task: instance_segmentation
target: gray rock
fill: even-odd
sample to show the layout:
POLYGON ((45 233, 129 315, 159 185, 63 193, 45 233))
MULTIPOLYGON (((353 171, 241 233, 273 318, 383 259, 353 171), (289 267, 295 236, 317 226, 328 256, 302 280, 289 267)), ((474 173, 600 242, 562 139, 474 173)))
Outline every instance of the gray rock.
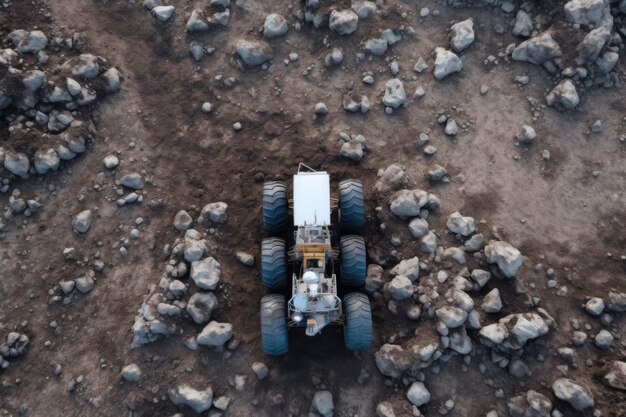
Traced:
POLYGON ((471 273, 471 277, 481 288, 485 286, 488 281, 490 280, 491 276, 490 272, 488 271, 483 270, 479 269, 474 269, 471 273))
POLYGON ((451 28, 451 37, 450 44, 452 48, 455 52, 460 52, 470 46, 473 42, 475 38, 473 27, 473 18, 469 18, 465 20, 454 24, 451 28))
POLYGON ((559 44, 555 42, 550 33, 545 32, 522 43, 516 47, 512 54, 513 60, 529 62, 538 65, 540 65, 547 61, 561 56, 562 54, 559 44))
POLYGON ((481 234, 475 234, 468 240, 464 243, 464 250, 468 252, 476 252, 480 250, 484 247, 486 243, 483 235, 481 234))
POLYGON ((255 263, 255 259, 254 255, 241 251, 237 251, 236 254, 236 259, 241 263, 246 266, 253 266, 255 263))
POLYGON ((371 294, 381 289, 384 283, 382 275, 383 275, 383 269, 380 265, 374 264, 369 264, 367 268, 367 273, 365 283, 365 291, 371 294))
POLYGON ((266 17, 264 24, 263 32, 264 36, 271 39, 277 37, 282 36, 287 33, 288 29, 288 25, 286 20, 281 14, 272 13, 266 17))
POLYGON ((119 159, 114 155, 107 155, 103 160, 104 167, 110 170, 115 169, 119 164, 119 159))
POLYGON ((189 214, 184 210, 180 210, 175 216, 173 224, 176 230, 182 231, 186 231, 191 227, 193 220, 189 214))
POLYGON ((611 365, 611 369, 603 378, 604 382, 610 387, 622 391, 626 391, 626 362, 618 361, 613 361, 611 365))
POLYGON ((401 190, 394 194, 390 204, 391 212, 395 215, 401 217, 415 217, 419 215, 421 210, 428 202, 428 194, 421 190, 401 190))
POLYGON ((612 290, 609 292, 608 303, 608 310, 616 312, 626 312, 626 293, 612 290))
POLYGON ((467 333, 464 327, 460 327, 449 332, 449 348, 462 355, 466 355, 471 353, 473 346, 471 339, 467 333))
POLYGON ((408 184, 409 180, 404 170, 400 165, 396 164, 390 164, 387 168, 379 170, 377 174, 379 179, 376 183, 374 187, 376 191, 382 192, 400 188, 405 186, 408 184))
POLYGON ((546 101, 549 106, 555 106, 560 105, 566 109, 573 109, 579 104, 580 100, 574 85, 569 79, 567 79, 560 82, 546 97, 546 101))
POLYGON ((371 1, 363 0, 356 0, 351 2, 351 9, 357 14, 358 18, 363 20, 367 19, 373 15, 377 11, 377 7, 375 3, 371 1))
POLYGON ((430 393, 422 382, 417 381, 412 383, 412 384, 407 392, 407 399, 414 405, 419 407, 429 402, 431 398, 431 394, 430 393))
POLYGON ((512 314, 501 319, 499 322, 510 327, 510 332, 516 339, 519 346, 523 346, 528 340, 534 339, 547 333, 549 329, 546 323, 541 316, 535 313, 529 313, 525 314, 512 314))
POLYGON ((384 105, 395 109, 401 106, 406 107, 406 93, 402 83, 399 79, 395 78, 387 81, 384 95, 382 100, 384 105))
POLYGON ((187 291, 187 288, 185 284, 181 281, 177 280, 173 280, 169 285, 168 288, 169 292, 177 299, 181 298, 187 291))
POLYGON ((212 404, 213 392, 210 387, 200 391, 193 388, 188 385, 181 385, 168 391, 168 395, 171 401, 176 405, 185 405, 189 407, 197 413, 202 413, 210 408, 212 404))
POLYGON ((73 280, 65 280, 59 282, 59 285, 63 293, 64 294, 68 294, 72 292, 74 290, 75 286, 75 281, 73 280))
POLYGON ((607 28, 602 27, 591 30, 578 45, 576 49, 577 53, 576 63, 579 65, 587 64, 595 62, 600 56, 605 47, 610 44, 612 37, 611 33, 607 28))
POLYGON ((419 277, 420 268, 419 263, 419 259, 416 255, 415 257, 408 259, 400 261, 390 272, 393 276, 399 275, 403 276, 407 278, 412 282, 416 281, 419 277))
POLYGON ((597 347, 601 349, 608 349, 612 344, 614 340, 614 336, 608 331, 603 329, 594 337, 594 342, 597 347))
POLYGON ((254 362, 252 365, 252 370, 255 374, 259 380, 261 380, 267 377, 269 373, 269 369, 268 368, 264 363, 260 362, 254 362))
POLYGON ((338 11, 334 9, 331 13, 329 19, 329 29, 341 35, 348 35, 356 31, 358 25, 358 21, 359 17, 356 13, 349 9, 338 11))
POLYGON ((103 77, 106 81, 105 88, 106 93, 115 93, 121 90, 121 74, 116 68, 112 67, 103 73, 103 77))
POLYGON ((503 341, 509 337, 509 333, 507 329, 503 324, 499 323, 494 323, 481 328, 479 334, 493 344, 497 345, 503 343, 503 341))
POLYGON ((416 217, 410 221, 409 225, 408 225, 411 236, 416 239, 420 238, 426 235, 429 230, 429 226, 426 220, 416 217))
POLYGON ((312 407, 323 417, 332 417, 334 408, 333 395, 328 391, 320 391, 316 392, 312 401, 312 407))
POLYGON ((209 257, 202 260, 197 260, 191 263, 190 277, 195 282, 196 286, 202 289, 211 291, 216 289, 219 283, 221 272, 221 266, 213 257, 209 257))
POLYGON ((364 155, 363 144, 357 141, 349 141, 351 142, 346 142, 342 144, 340 152, 341 156, 352 160, 358 162, 363 158, 364 155))
POLYGON ((134 172, 123 176, 120 180, 120 184, 125 187, 136 190, 142 189, 144 186, 144 181, 142 177, 139 173, 134 172))
POLYGON ((144 8, 149 9, 147 10, 152 10, 153 8, 162 5, 161 0, 144 0, 143 3, 144 8))
POLYGON ((77 57, 72 58, 64 63, 63 66, 71 69, 71 72, 74 77, 78 77, 90 79, 97 77, 100 73, 100 63, 102 59, 98 57, 91 54, 82 54, 77 57))
POLYGON ((254 41, 250 40, 240 39, 236 41, 235 48, 236 52, 245 64, 251 67, 258 66, 272 59, 273 57, 273 53, 270 45, 263 41, 258 40, 254 41))
POLYGON ((532 33, 533 29, 533 24, 532 19, 529 14, 524 11, 520 9, 517 13, 516 18, 515 24, 512 32, 516 36, 526 37, 530 37, 532 33))
POLYGON ((154 16, 161 22, 165 22, 169 20, 173 14, 175 9, 174 6, 168 5, 166 6, 158 6, 154 7, 151 11, 154 16))
POLYGON ((188 262, 192 262, 197 261, 203 257, 207 250, 206 242, 205 241, 200 233, 193 229, 186 230, 184 241, 184 259, 188 262))
POLYGON ((393 278, 389 284, 389 292, 392 298, 397 301, 401 301, 411 297, 414 291, 412 282, 406 276, 399 275, 393 278))
POLYGON ((499 269, 503 275, 509 278, 514 277, 521 266, 522 262, 522 254, 515 248, 506 242, 492 240, 485 248, 485 254, 488 262, 497 264, 499 269))
POLYGON ((325 103, 321 102, 317 102, 314 108, 314 110, 315 114, 321 116, 328 114, 328 108, 325 103))
POLYGON ((455 234, 459 234, 463 236, 468 236, 475 231, 475 222, 474 218, 467 216, 463 216, 458 212, 453 212, 449 217, 446 224, 449 231, 455 234))
POLYGON ((217 296, 210 292, 197 292, 190 297, 186 307, 186 311, 191 317, 194 322, 198 324, 203 324, 209 322, 213 311, 217 308, 218 304, 217 296))
POLYGON ((610 12, 610 5, 608 0, 572 0, 564 5, 565 16, 568 22, 584 26, 597 27, 601 26, 610 30, 613 25, 613 18, 610 12))
POLYGON ((136 382, 140 380, 142 375, 141 371, 138 365, 137 365, 133 363, 128 365, 127 365, 122 369, 121 373, 121 377, 125 380, 131 382, 136 382))
POLYGON ((211 321, 200 333, 197 338, 197 344, 218 348, 222 348, 225 343, 232 338, 233 334, 232 324, 227 323, 219 323, 215 321, 211 321))
POLYGON ((604 301, 600 298, 598 297, 594 297, 589 300, 585 305, 585 309, 587 313, 593 316, 600 316, 604 310, 605 309, 605 305, 604 301))
POLYGON ((536 133, 533 127, 527 125, 523 125, 518 132, 516 136, 516 138, 520 144, 523 144, 528 145, 532 143, 536 137, 536 133))
POLYGON ((198 9, 194 9, 191 14, 186 24, 186 31, 191 33, 198 32, 203 32, 209 30, 209 25, 207 20, 204 15, 203 11, 198 9))
POLYGON ((601 57, 596 60, 596 65, 600 74, 607 74, 612 71, 619 60, 619 56, 616 52, 610 51, 606 51, 601 57))
POLYGON ((581 411, 594 405, 594 400, 590 391, 584 387, 567 378, 559 378, 554 382, 552 386, 554 393, 558 398, 567 402, 575 409, 581 411))
POLYGON ((92 221, 92 214, 91 210, 84 210, 79 213, 73 217, 72 223, 72 227, 75 232, 82 234, 86 233, 89 229, 91 225, 92 221))
POLYGON ((377 352, 375 355, 375 362, 377 367, 381 374, 393 378, 399 378, 408 369, 411 364, 411 358, 408 352, 405 352, 401 346, 392 344, 384 344, 377 352))
POLYGON ((441 80, 445 78, 449 75, 454 73, 459 72, 463 69, 463 63, 459 57, 452 52, 438 46, 435 50, 436 56, 434 72, 434 75, 437 80, 441 80))
POLYGON ((435 315, 449 328, 456 328, 463 325, 467 317, 468 313, 460 308, 451 306, 446 306, 436 310, 435 315))
POLYGON ((34 54, 45 48, 48 44, 48 40, 44 33, 38 30, 29 32, 27 36, 21 40, 17 46, 18 51, 23 54, 34 54))
POLYGON ((39 174, 45 174, 51 171, 55 171, 59 168, 60 164, 60 159, 57 153, 52 147, 46 150, 40 149, 36 151, 33 159, 33 163, 36 171, 39 174))
POLYGON ((379 403, 376 408, 376 416, 379 417, 396 417, 396 415, 391 404, 383 401, 384 402, 379 403))
POLYGON ((213 18, 216 22, 225 27, 227 27, 229 23, 230 19, 230 12, 229 8, 224 10, 213 14, 213 18))
POLYGON ((11 152, 6 152, 4 159, 4 166, 9 172, 22 178, 26 178, 28 176, 28 172, 30 168, 30 163, 29 159, 25 154, 21 153, 11 152))
POLYGON ((206 226, 211 222, 220 224, 225 222, 227 217, 227 213, 228 205, 223 202, 214 202, 216 203, 211 203, 204 206, 197 220, 197 222, 206 226))
POLYGON ((38 70, 33 70, 27 72, 25 77, 22 80, 23 85, 31 92, 36 92, 42 87, 45 80, 45 72, 38 70))
POLYGON ((87 275, 85 275, 75 280, 75 288, 80 292, 84 294, 90 292, 93 288, 95 284, 95 282, 91 276, 87 275))
POLYGON ((495 288, 487 294, 486 294, 483 300, 482 307, 483 311, 487 313, 495 313, 499 312, 502 308, 502 302, 498 288, 495 288))
MULTIPOLYGON (((547 397, 533 390, 529 390, 526 394, 514 397, 511 398, 507 404, 510 417, 550 417, 552 409, 552 403, 547 397)), ((521 362, 517 359, 516 363, 521 362)))
POLYGON ((430 231, 421 239, 420 248, 420 250, 426 253, 433 253, 436 251, 437 245, 437 237, 434 232, 430 231))

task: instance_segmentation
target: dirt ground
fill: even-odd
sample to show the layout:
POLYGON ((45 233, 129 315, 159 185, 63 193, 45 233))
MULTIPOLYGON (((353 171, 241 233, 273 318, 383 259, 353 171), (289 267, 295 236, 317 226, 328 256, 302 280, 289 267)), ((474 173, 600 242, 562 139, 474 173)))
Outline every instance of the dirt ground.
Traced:
MULTIPOLYGON (((603 326, 580 307, 589 296, 606 297, 610 288, 626 291, 626 198, 626 147, 618 138, 626 133, 626 102, 623 89, 591 89, 583 95, 580 107, 564 113, 548 107, 534 123, 527 97, 543 100, 554 82, 541 67, 517 62, 483 65, 483 61, 519 39, 492 31, 495 23, 507 24, 512 17, 489 7, 451 8, 440 2, 383 1, 377 18, 362 22, 355 34, 345 37, 307 25, 271 42, 275 54, 271 68, 239 70, 232 50, 237 37, 256 37, 266 15, 275 11, 295 23, 291 1, 245 2, 245 9, 232 4, 230 27, 191 37, 183 28, 195 2, 171 0, 177 11, 167 24, 158 23, 139 2, 79 0, 45 1, 12 1, 0 10, 0 36, 14 29, 39 27, 48 34, 80 34, 88 51, 104 57, 123 74, 122 90, 100 104, 95 119, 99 137, 81 157, 52 174, 12 182, 26 196, 38 196, 43 206, 33 217, 14 217, 0 233, 0 333, 16 330, 30 337, 29 351, 0 373, 0 407, 6 416, 148 416, 195 415, 189 408, 177 408, 167 397, 167 390, 182 383, 213 387, 215 394, 233 398, 225 416, 308 415, 313 394, 323 385, 334 394, 337 416, 373 416, 380 400, 393 401, 397 416, 412 415, 402 381, 387 383, 374 364, 374 352, 391 337, 404 340, 423 327, 389 312, 382 297, 373 299, 375 340, 373 349, 357 356, 344 349, 341 328, 331 328, 315 339, 292 333, 289 355, 278 358, 265 357, 260 346, 258 303, 263 294, 259 269, 243 266, 234 258, 237 250, 258 254, 262 236, 260 197, 263 179, 289 180, 300 162, 329 172, 334 185, 348 176, 361 179, 368 193, 367 250, 389 259, 386 269, 418 253, 403 220, 386 217, 387 230, 381 232, 373 210, 388 206, 387 197, 372 191, 378 170, 396 162, 405 167, 413 186, 437 194, 443 207, 429 222, 444 244, 455 240, 444 232, 447 216, 457 210, 480 221, 477 229, 490 238, 497 232, 522 252, 525 261, 515 282, 500 283, 505 314, 527 311, 527 296, 538 296, 559 326, 524 354, 534 376, 518 379, 494 365, 481 375, 477 359, 463 370, 459 356, 440 364, 440 373, 426 373, 433 400, 421 410, 425 416, 439 415, 438 407, 451 397, 457 403, 451 416, 481 416, 493 409, 506 416, 506 399, 532 388, 554 398, 549 387, 562 373, 556 348, 570 345, 573 317, 591 326, 593 335, 603 326), (163 246, 183 236, 171 226, 175 213, 185 208, 195 219, 203 205, 216 201, 228 202, 228 221, 209 230, 210 253, 222 264, 223 274, 216 320, 232 323, 240 346, 229 355, 207 349, 188 350, 183 342, 201 329, 191 323, 183 325, 183 333, 134 350, 130 348, 134 316, 151 287, 158 284, 163 268, 163 246), (413 63, 422 55, 432 67, 434 47, 447 45, 450 21, 474 18, 477 41, 463 53, 464 71, 440 82, 428 70, 413 80, 413 63), (386 116, 381 101, 391 56, 397 60, 408 96, 421 84, 427 96, 386 116), (397 28, 404 24, 416 29, 383 56, 355 63, 360 42, 386 28, 397 28), (106 263, 91 293, 74 295, 68 304, 50 302, 60 279, 81 277, 96 257, 106 263), (115 180, 134 170, 148 178, 143 203, 118 208, 115 180), (342 131, 366 136, 367 154, 358 164, 340 156, 337 134, 342 131), (346 113, 342 108, 342 94, 350 90, 367 95, 374 104, 366 115, 346 113), (436 118, 445 111, 468 125, 453 141, 446 137, 436 118), (341 68, 323 68, 324 39, 347 52, 341 68), (78 236, 69 225, 73 215, 89 207, 96 214, 90 231, 78 236), (522 124, 533 124, 538 136, 528 150, 515 145, 514 134, 522 124), (189 40, 199 39, 217 50, 198 64, 189 55, 189 40), (124 258, 117 249, 141 216, 141 237, 124 258), (120 380, 121 367, 133 362, 141 366, 144 377, 136 385, 120 380), (447 167, 451 183, 434 185, 426 177, 434 163, 447 167), (438 152, 428 158, 417 145, 420 132, 427 132, 438 152), (256 361, 264 361, 271 370, 268 379, 258 382, 249 367, 256 361), (102 166, 104 156, 119 152, 120 166, 113 174, 102 166), (313 106, 322 100, 330 107, 329 115, 315 120, 313 106), (546 288, 546 269, 553 268, 561 291, 546 288), (420 7, 440 10, 440 15, 419 19, 420 7), (601 134, 591 134, 589 126, 599 118, 605 123, 601 134), (235 374, 248 377, 243 392, 234 388, 235 374), (376 84, 367 87, 361 81, 364 72, 373 71, 376 84), (513 81, 516 75, 529 75, 531 82, 522 88, 513 81), (199 110, 203 102, 210 101, 216 109, 208 116, 199 110), (75 259, 67 262, 62 253, 65 247, 75 247, 75 259), (81 374, 85 379, 70 393, 68 384, 81 374), (299 61, 283 64, 291 51, 299 53, 299 61), (218 78, 235 77, 235 86, 228 87, 218 78), (399 236, 404 244, 394 249, 390 237, 399 236), (551 151, 549 161, 540 156, 544 149, 551 151), (231 127, 236 121, 244 127, 237 133, 231 127), (484 97, 479 91, 482 84, 490 88, 484 97), (500 387, 504 400, 493 394, 500 387), (63 373, 54 375, 58 363, 63 373)), ((605 388, 600 379, 611 360, 626 360, 624 342, 617 338, 610 351, 602 351, 589 344, 577 351, 578 366, 566 372, 590 388, 602 417, 626 415, 625 393, 605 388)), ((616 335, 626 335, 624 317, 616 314, 611 328, 616 335)), ((566 416, 592 415, 593 410, 580 413, 556 401, 566 416)), ((562 14, 562 6, 544 6, 562 14)), ((1 206, 9 200, 0 194, 1 206)))

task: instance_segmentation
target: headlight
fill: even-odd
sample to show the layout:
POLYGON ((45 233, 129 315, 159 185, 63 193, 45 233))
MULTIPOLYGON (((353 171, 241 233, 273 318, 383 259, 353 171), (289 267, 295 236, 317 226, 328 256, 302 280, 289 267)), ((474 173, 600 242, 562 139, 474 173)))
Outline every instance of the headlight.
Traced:
POLYGON ((301 312, 295 311, 297 312, 293 313, 292 318, 293 321, 298 323, 303 320, 303 315, 301 312))

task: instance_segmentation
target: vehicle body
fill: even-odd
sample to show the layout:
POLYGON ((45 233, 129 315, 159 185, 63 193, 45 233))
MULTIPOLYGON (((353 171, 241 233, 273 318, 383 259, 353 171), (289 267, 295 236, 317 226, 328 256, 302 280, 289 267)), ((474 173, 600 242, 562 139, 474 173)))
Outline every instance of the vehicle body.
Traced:
POLYGON ((313 170, 301 164, 298 172, 293 178, 293 199, 289 205, 286 184, 274 181, 264 183, 263 202, 264 228, 268 234, 278 235, 288 229, 288 213, 291 208, 293 215, 293 247, 286 251, 286 240, 277 237, 265 238, 262 244, 262 277, 264 286, 271 291, 291 290, 287 303, 284 295, 275 293, 264 296, 261 303, 262 344, 265 352, 271 355, 279 355, 288 352, 287 327, 304 327, 307 336, 317 335, 329 324, 343 325, 346 347, 352 350, 366 350, 371 344, 372 333, 371 312, 368 297, 364 294, 355 292, 346 295, 342 301, 339 295, 339 285, 357 287, 364 286, 366 271, 365 242, 359 235, 347 235, 339 238, 339 231, 359 231, 365 224, 365 210, 362 184, 357 180, 341 181, 338 200, 330 198, 330 177, 326 172, 313 170), (331 217, 337 211, 339 227, 332 225, 331 217), (289 286, 287 258, 291 263, 291 281, 289 286), (309 169, 303 173, 302 167, 309 169))

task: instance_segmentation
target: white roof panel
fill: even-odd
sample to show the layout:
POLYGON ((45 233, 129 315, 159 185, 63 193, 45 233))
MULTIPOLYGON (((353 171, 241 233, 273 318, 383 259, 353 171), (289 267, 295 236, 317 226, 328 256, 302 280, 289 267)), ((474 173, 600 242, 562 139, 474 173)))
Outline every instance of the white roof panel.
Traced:
POLYGON ((328 173, 323 172, 307 172, 294 175, 294 226, 315 225, 330 225, 330 183, 328 173))

